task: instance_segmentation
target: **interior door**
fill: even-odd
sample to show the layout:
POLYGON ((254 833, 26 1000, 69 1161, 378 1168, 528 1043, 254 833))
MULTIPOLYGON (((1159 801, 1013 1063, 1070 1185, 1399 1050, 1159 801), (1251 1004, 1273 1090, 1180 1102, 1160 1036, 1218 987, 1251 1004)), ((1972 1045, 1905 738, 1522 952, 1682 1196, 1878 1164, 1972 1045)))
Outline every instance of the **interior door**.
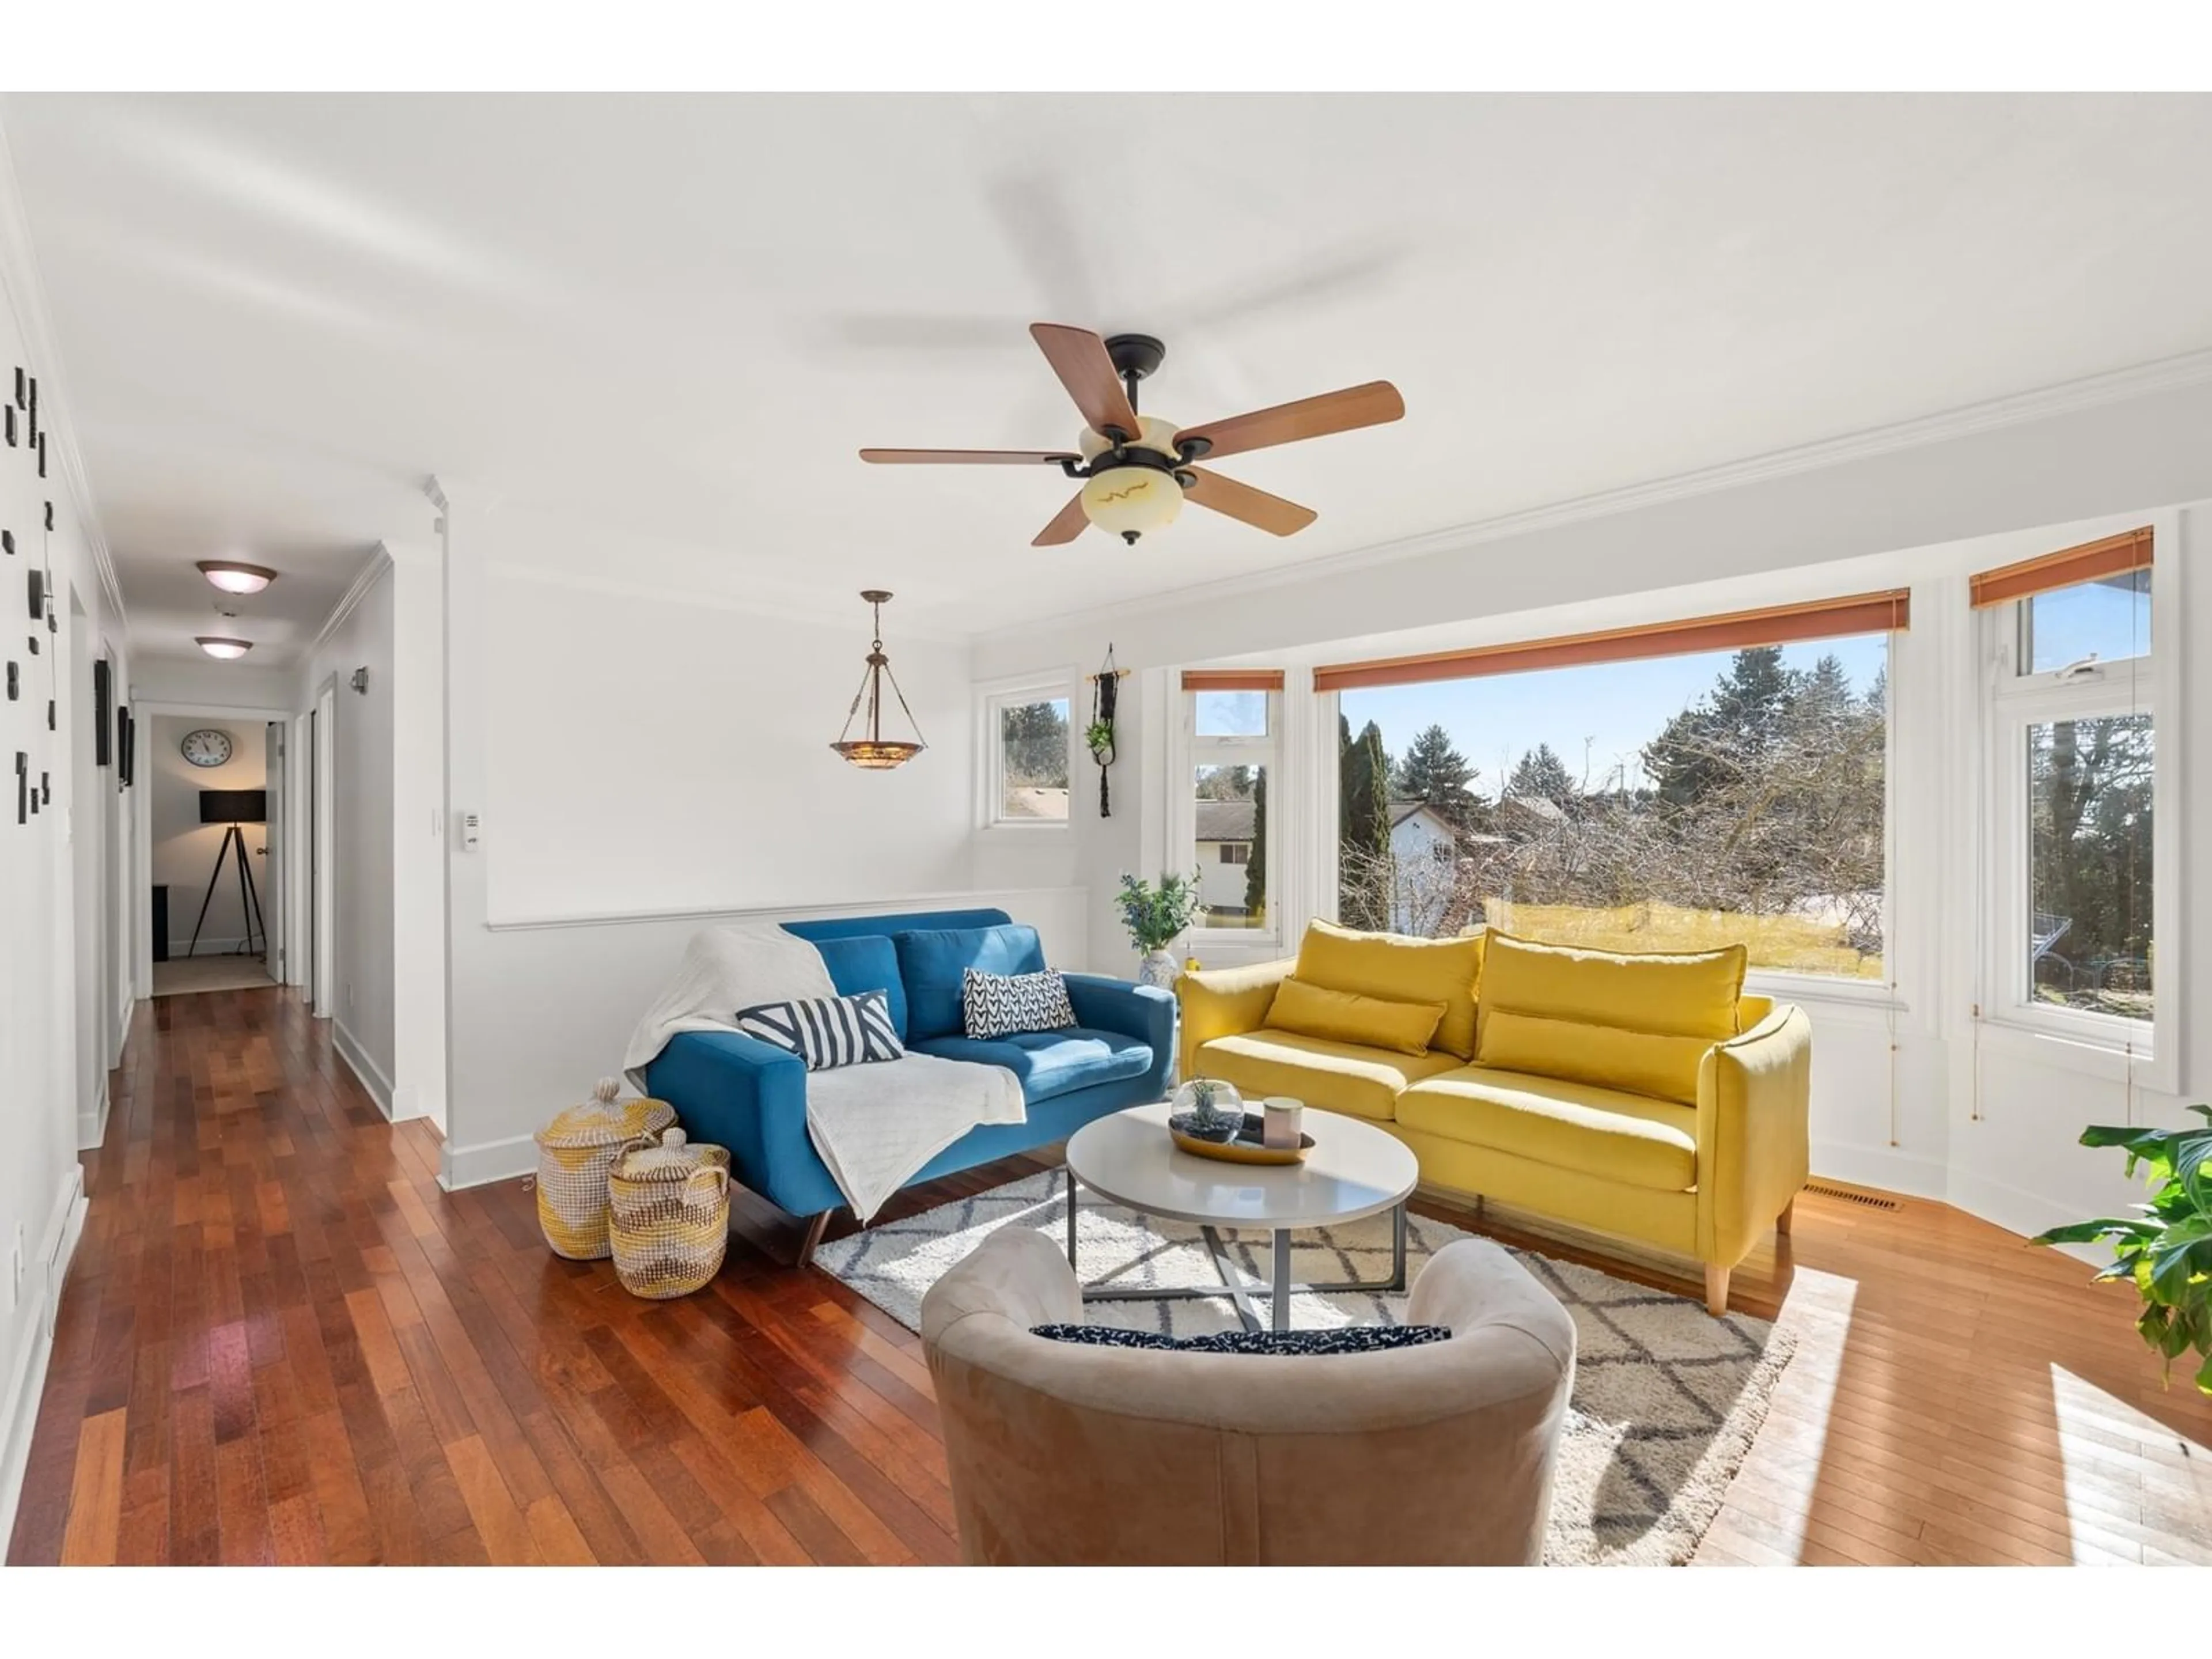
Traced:
POLYGON ((277 720, 265 724, 265 780, 266 818, 259 870, 255 871, 264 912, 265 969, 270 979, 281 986, 284 981, 284 861, 289 827, 284 821, 286 799, 284 723, 277 720))

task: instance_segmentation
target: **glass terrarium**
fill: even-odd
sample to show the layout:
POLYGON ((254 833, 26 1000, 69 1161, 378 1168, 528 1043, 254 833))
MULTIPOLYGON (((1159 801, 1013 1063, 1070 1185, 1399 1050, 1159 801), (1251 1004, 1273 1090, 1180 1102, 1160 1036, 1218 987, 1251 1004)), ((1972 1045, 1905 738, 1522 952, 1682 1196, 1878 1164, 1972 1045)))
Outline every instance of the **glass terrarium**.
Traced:
POLYGON ((1184 1082, 1176 1091, 1170 1101, 1170 1125, 1180 1133, 1201 1139, 1225 1142, 1235 1139, 1243 1127, 1244 1111, 1242 1096, 1235 1085, 1224 1080, 1199 1078, 1184 1082))

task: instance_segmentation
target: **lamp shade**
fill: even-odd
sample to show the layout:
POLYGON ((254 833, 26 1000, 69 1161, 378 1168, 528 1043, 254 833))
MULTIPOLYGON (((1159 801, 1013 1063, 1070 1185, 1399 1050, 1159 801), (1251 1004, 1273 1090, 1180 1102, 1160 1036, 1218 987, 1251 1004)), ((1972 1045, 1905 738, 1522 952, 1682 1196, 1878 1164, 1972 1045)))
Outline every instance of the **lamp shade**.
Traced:
POLYGON ((200 821, 203 824, 227 824, 235 823, 264 823, 266 819, 266 789, 206 789, 199 792, 200 821))

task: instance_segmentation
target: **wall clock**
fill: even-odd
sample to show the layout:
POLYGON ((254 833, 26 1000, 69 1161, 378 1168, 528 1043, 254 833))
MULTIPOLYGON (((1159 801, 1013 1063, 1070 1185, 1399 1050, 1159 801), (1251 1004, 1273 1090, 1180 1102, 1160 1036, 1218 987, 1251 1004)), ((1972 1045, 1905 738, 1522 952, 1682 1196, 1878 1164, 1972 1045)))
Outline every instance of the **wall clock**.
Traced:
POLYGON ((190 764, 203 768, 219 767, 228 763, 233 753, 233 740, 227 732, 211 728, 193 731, 184 738, 180 745, 181 753, 190 764))

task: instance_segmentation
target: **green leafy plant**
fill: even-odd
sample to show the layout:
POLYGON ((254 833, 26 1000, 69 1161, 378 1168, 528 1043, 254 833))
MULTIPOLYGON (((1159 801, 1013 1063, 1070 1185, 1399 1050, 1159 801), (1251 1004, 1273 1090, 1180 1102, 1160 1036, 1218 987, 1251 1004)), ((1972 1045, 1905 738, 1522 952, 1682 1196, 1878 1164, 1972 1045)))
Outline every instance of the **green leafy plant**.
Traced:
POLYGON ((1085 729, 1085 740, 1089 750, 1095 758, 1103 757, 1115 747, 1115 731, 1112 723, 1102 720, 1091 723, 1085 729))
POLYGON ((2143 1164, 2152 1195, 2134 1217, 2089 1220, 2051 1229, 2032 1241, 2043 1245, 2110 1242, 2117 1259, 2098 1275, 2099 1280, 2127 1279, 2135 1285, 2144 1304, 2136 1325, 2139 1335, 2162 1357, 2169 1382, 2173 1361, 2191 1350, 2204 1361, 2194 1377, 2198 1389, 2212 1396, 2212 1108, 2200 1103, 2188 1109, 2206 1120, 2207 1127, 2169 1131, 2093 1125, 2080 1138, 2085 1146, 2124 1148, 2130 1176, 2143 1164))
POLYGON ((1121 878, 1119 901, 1124 925, 1139 951, 1146 953, 1164 949, 1195 922, 1201 908, 1198 874, 1194 872, 1188 877, 1163 872, 1158 886, 1124 872, 1121 878))

